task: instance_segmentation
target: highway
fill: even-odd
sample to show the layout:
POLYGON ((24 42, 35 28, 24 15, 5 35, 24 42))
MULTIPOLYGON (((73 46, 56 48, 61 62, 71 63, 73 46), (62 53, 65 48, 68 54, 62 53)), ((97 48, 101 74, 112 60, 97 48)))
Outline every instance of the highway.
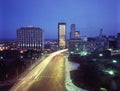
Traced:
POLYGON ((64 50, 58 51, 51 54, 44 60, 40 63, 31 71, 26 75, 18 79, 18 80, 14 86, 9 90, 12 91, 66 91, 65 88, 65 81, 64 83, 65 79, 64 68, 65 67, 64 64, 64 56, 60 54, 63 52, 68 50, 66 49, 64 50))

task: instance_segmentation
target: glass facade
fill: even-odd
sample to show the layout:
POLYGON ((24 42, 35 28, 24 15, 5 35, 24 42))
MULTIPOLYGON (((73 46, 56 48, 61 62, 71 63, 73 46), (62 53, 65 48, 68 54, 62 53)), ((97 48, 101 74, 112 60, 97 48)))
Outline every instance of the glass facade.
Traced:
POLYGON ((59 48, 65 48, 66 46, 66 23, 59 23, 58 26, 58 42, 59 48))

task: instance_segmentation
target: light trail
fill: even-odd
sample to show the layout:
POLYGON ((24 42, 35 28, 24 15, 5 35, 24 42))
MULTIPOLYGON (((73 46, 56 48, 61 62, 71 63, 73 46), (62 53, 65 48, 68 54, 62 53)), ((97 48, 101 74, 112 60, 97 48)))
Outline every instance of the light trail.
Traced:
POLYGON ((53 58, 55 56, 59 54, 67 51, 69 49, 63 49, 65 50, 60 50, 51 54, 44 60, 39 64, 32 70, 26 75, 25 76, 20 78, 19 80, 18 78, 18 82, 9 90, 12 91, 28 91, 28 90, 31 86, 32 84, 36 82, 40 75, 46 67, 48 64, 53 58))

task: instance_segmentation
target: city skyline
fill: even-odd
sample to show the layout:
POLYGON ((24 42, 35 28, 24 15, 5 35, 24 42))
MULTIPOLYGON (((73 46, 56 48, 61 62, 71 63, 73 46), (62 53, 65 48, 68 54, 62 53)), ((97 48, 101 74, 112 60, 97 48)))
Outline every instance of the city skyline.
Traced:
POLYGON ((70 25, 72 24, 76 24, 76 28, 77 32, 79 29, 81 36, 98 36, 100 28, 104 29, 103 30, 103 34, 108 35, 117 35, 118 32, 120 32, 120 11, 119 13, 120 5, 119 7, 120 1, 118 0, 105 0, 107 1, 101 0, 102 1, 97 0, 93 0, 93 2, 91 2, 88 0, 82 1, 84 0, 75 0, 77 1, 67 0, 63 1, 63 0, 58 1, 54 0, 40 0, 32 1, 34 0, 24 1, 23 0, 19 1, 13 0, 9 1, 3 0, 1 1, 0 10, 1 14, 0 15, 0 20, 1 18, 2 22, 0 22, 0 39, 15 39, 16 37, 16 30, 21 27, 25 27, 31 25, 35 26, 36 27, 40 27, 44 29, 45 33, 45 38, 53 38, 57 39, 57 33, 58 35, 57 26, 58 22, 66 22, 67 26, 67 38, 69 38, 70 29, 70 25))

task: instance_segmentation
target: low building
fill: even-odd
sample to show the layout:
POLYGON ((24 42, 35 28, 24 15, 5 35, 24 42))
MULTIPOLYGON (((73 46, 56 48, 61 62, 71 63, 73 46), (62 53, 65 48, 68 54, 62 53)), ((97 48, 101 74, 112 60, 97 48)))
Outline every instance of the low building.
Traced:
POLYGON ((44 38, 43 29, 36 27, 23 27, 17 30, 17 37, 18 47, 21 51, 21 49, 26 50, 34 50, 43 51, 44 49, 44 38))

